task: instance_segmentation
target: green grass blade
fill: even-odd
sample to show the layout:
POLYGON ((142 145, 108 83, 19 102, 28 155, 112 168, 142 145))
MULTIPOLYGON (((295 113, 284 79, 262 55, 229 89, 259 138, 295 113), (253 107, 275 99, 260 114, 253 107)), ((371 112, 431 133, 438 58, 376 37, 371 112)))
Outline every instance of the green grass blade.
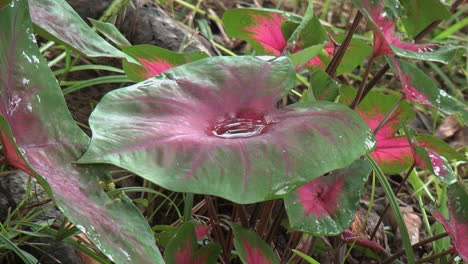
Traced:
POLYGON ((293 249, 292 251, 296 254, 301 257, 309 263, 312 264, 319 264, 321 263, 317 261, 313 258, 307 255, 300 251, 293 249))
POLYGON ((88 87, 95 85, 109 83, 129 83, 134 81, 129 80, 126 75, 112 75, 110 76, 99 77, 80 82, 65 89, 63 89, 63 94, 65 95, 72 92, 88 87))
POLYGON ((26 264, 35 264, 40 262, 34 257, 30 254, 26 252, 21 249, 20 248, 1 233, 0 234, 0 242, 3 243, 18 256, 20 257, 22 261, 26 264))
POLYGON ((372 167, 388 199, 396 220, 401 236, 405 250, 408 263, 411 264, 415 264, 415 257, 407 229, 400 210, 397 199, 385 175, 380 168, 373 158, 368 155, 366 156, 372 167))

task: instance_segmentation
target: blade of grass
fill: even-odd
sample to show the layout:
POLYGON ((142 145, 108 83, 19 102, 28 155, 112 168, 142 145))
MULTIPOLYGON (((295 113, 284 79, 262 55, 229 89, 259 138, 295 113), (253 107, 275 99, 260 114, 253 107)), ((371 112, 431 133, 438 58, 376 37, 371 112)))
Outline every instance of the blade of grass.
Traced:
POLYGON ((321 264, 313 258, 307 255, 300 251, 293 249, 292 251, 296 254, 301 257, 309 263, 312 264, 321 264))
POLYGON ((110 75, 112 76, 107 76, 99 77, 83 81, 80 82, 65 89, 63 89, 63 94, 65 95, 72 92, 88 87, 95 85, 109 83, 133 83, 133 81, 128 79, 126 75, 110 75))
POLYGON ((11 241, 1 233, 0 234, 0 242, 4 243, 7 247, 8 248, 14 252, 17 256, 21 258, 22 261, 26 264, 36 264, 40 262, 34 257, 30 254, 23 250, 19 248, 16 244, 11 241))
MULTIPOLYGON (((69 72, 79 71, 86 70, 102 70, 114 72, 119 73, 124 73, 124 71, 118 68, 113 67, 105 65, 94 65, 90 64, 92 65, 82 65, 74 66, 69 69, 69 72)), ((61 69, 53 72, 55 76, 62 74, 66 72, 66 69, 61 69)))
POLYGON ((401 236, 406 254, 407 259, 409 264, 415 264, 415 257, 414 253, 406 226, 401 213, 397 199, 385 175, 381 169, 372 157, 368 155, 366 155, 367 160, 370 162, 373 169, 388 199, 396 220, 401 236))
POLYGON ((465 18, 452 26, 451 26, 437 35, 433 40, 435 41, 439 41, 447 38, 459 31, 468 25, 468 17, 465 18))

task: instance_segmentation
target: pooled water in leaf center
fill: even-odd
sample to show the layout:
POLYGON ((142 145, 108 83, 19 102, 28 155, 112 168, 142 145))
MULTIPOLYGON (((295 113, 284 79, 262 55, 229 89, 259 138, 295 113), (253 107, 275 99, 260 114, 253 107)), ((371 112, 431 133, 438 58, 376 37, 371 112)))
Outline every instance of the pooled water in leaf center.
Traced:
POLYGON ((218 137, 225 138, 245 138, 255 136, 261 134, 265 129, 269 123, 263 118, 243 118, 235 117, 223 121, 214 126, 212 130, 212 134, 218 137))

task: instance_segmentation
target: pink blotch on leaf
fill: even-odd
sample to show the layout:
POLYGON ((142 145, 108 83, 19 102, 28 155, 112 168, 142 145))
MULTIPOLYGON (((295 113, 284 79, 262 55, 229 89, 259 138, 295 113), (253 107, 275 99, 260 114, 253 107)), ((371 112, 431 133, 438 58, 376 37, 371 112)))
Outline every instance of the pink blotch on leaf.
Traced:
MULTIPOLYGON (((444 175, 448 172, 447 171, 445 167, 444 161, 442 157, 436 153, 431 151, 427 151, 431 164, 433 170, 436 175, 444 175)), ((427 170, 427 166, 422 158, 416 155, 415 156, 416 163, 419 167, 426 168, 427 170)))
POLYGON ((374 36, 374 41, 372 57, 384 55, 394 54, 389 44, 397 47, 401 49, 418 52, 425 52, 432 51, 433 45, 422 45, 411 43, 407 43, 401 42, 400 37, 395 34, 395 23, 389 18, 387 16, 383 9, 382 0, 378 3, 371 7, 367 1, 364 1, 364 6, 369 12, 373 20, 378 28, 373 28, 374 36))
POLYGON ((296 194, 299 196, 300 202, 304 208, 305 214, 308 215, 313 215, 317 217, 324 217, 328 215, 332 215, 334 211, 338 208, 339 204, 339 195, 342 191, 343 185, 342 179, 338 179, 331 183, 325 182, 323 177, 327 177, 325 176, 320 177, 308 183, 296 190, 296 194))
POLYGON ((360 236, 358 236, 353 232, 349 230, 345 230, 341 235, 341 240, 346 243, 354 243, 361 246, 366 247, 376 252, 380 252, 385 250, 384 249, 381 245, 376 242, 360 236))
POLYGON ((392 57, 391 59, 393 62, 397 71, 400 80, 402 84, 402 92, 406 100, 428 106, 433 107, 432 103, 428 101, 429 95, 422 93, 415 88, 411 86, 411 78, 402 71, 399 63, 396 59, 392 57))
POLYGON ((270 264, 273 262, 265 256, 263 254, 260 248, 253 248, 248 241, 244 240, 243 243, 244 243, 244 247, 246 252, 245 261, 250 264, 270 264))
MULTIPOLYGON (((376 142, 375 150, 371 154, 371 155, 379 165, 385 163, 395 163, 393 162, 401 163, 412 162, 413 158, 413 151, 406 137, 404 136, 394 136, 398 129, 397 126, 399 122, 397 118, 399 113, 397 113, 391 117, 383 127, 378 130, 375 136, 376 142)), ((383 115, 377 111, 373 114, 362 113, 358 111, 358 114, 365 120, 369 127, 373 130, 378 126, 384 117, 383 115)))
POLYGON ((3 147, 3 151, 5 156, 6 161, 8 164, 24 171, 31 175, 33 175, 33 174, 29 167, 21 156, 16 152, 16 148, 14 144, 9 140, 3 131, 0 131, 0 142, 3 147))
POLYGON ((199 225, 195 227, 196 236, 197 240, 200 240, 204 237, 210 232, 211 228, 210 226, 204 225, 199 225))
MULTIPOLYGON (((320 56, 315 56, 317 57, 312 58, 306 65, 310 67, 318 67, 321 69, 325 69, 326 65, 325 64, 319 57, 320 56)), ((326 52, 329 58, 330 58, 333 56, 335 48, 333 43, 330 42, 325 45, 324 49, 326 52)))
POLYGON ((142 58, 138 58, 138 60, 146 70, 145 72, 140 73, 140 76, 146 78, 151 78, 174 67, 175 66, 161 59, 147 60, 142 58))
POLYGON ((207 255, 197 256, 192 251, 191 242, 187 241, 184 247, 179 250, 179 251, 175 252, 175 259, 177 264, 205 264, 206 262, 207 255))
POLYGON ((445 229, 449 234, 454 248, 458 253, 463 260, 468 261, 468 219, 461 220, 456 218, 455 214, 451 208, 449 208, 449 212, 450 218, 448 221, 444 218, 444 216, 437 212, 433 212, 433 216, 443 225, 445 229))
POLYGON ((270 16, 252 15, 255 22, 253 26, 245 28, 243 29, 252 33, 251 38, 259 42, 264 48, 265 52, 270 53, 276 56, 279 56, 286 46, 287 43, 285 39, 281 30, 281 23, 285 20, 280 13, 272 13, 268 15, 270 16))

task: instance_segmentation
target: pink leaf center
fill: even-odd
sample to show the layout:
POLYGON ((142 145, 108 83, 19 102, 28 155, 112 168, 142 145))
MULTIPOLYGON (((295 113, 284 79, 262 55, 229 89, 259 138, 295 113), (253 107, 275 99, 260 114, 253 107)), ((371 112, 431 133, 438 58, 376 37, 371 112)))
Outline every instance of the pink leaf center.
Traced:
POLYGON ((300 203, 303 205, 306 215, 313 215, 317 217, 323 217, 327 215, 332 215, 334 211, 338 208, 339 200, 339 194, 341 193, 343 184, 340 178, 331 183, 324 182, 322 178, 318 178, 308 183, 300 188, 296 190, 296 192, 300 199, 300 203))

